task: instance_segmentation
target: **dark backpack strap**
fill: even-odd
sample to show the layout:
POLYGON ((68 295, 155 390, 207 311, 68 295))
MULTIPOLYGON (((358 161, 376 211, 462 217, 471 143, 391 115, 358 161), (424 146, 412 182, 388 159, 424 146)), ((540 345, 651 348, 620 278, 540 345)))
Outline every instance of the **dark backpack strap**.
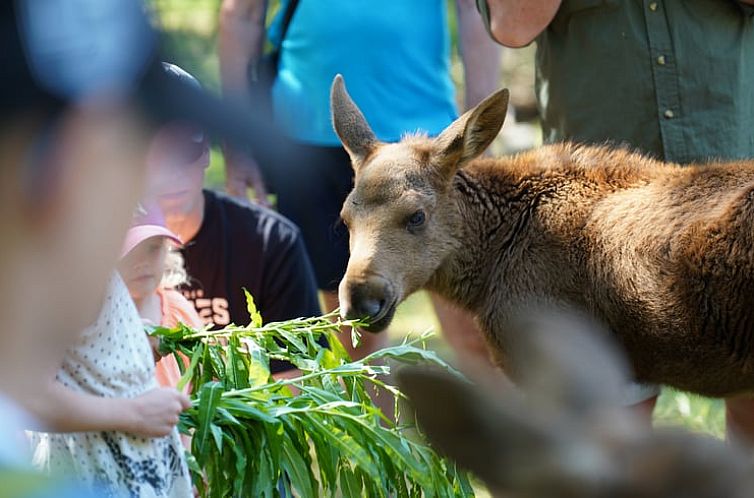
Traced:
MULTIPOLYGON (((289 0, 283 13, 281 32, 279 43, 275 44, 269 52, 263 53, 258 60, 250 60, 247 69, 249 87, 252 97, 256 101, 260 111, 267 114, 271 114, 271 89, 277 76, 278 66, 282 44, 289 26, 298 4, 299 0, 289 0)), ((266 23, 265 25, 265 32, 267 32, 266 23)), ((265 18, 261 21, 265 24, 265 18)))
POLYGON ((283 15, 279 44, 276 50, 280 50, 280 46, 285 38, 290 24, 293 16, 297 7, 299 0, 289 0, 288 4, 286 5, 286 9, 283 15))

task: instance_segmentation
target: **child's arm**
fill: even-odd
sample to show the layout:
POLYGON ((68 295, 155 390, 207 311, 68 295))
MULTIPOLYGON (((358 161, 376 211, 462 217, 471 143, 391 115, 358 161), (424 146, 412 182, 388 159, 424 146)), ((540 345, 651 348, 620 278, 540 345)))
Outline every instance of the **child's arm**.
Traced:
POLYGON ((192 405, 187 395, 170 388, 155 388, 135 398, 107 398, 74 391, 53 380, 45 392, 36 397, 28 408, 51 432, 121 431, 149 437, 161 437, 169 434, 177 423, 179 414, 192 405))

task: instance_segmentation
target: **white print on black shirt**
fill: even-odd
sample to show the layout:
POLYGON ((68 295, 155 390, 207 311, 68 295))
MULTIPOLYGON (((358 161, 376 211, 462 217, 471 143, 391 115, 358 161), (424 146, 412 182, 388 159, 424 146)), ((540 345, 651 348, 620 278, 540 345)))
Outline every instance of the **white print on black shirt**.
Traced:
POLYGON ((192 302, 193 305, 205 325, 212 324, 219 326, 225 326, 230 323, 229 304, 227 299, 222 297, 213 297, 215 298, 204 297, 204 291, 201 289, 188 289, 181 291, 185 298, 192 302))

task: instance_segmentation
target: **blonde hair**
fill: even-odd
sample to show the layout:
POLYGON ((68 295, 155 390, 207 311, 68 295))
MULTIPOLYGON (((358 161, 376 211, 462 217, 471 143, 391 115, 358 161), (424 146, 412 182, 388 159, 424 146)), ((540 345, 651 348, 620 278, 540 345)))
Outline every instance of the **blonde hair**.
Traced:
POLYGON ((185 269, 184 259, 181 253, 175 248, 169 245, 165 262, 165 271, 161 283, 161 287, 168 289, 174 289, 188 282, 188 275, 185 269))

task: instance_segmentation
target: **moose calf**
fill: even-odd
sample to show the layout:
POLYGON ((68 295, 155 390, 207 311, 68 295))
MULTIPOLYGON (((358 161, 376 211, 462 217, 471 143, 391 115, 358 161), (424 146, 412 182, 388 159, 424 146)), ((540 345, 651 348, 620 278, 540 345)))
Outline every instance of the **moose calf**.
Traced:
POLYGON ((626 351, 637 379, 711 396, 728 396, 754 390, 754 162, 713 163, 683 167, 657 161, 624 149, 563 144, 551 145, 511 157, 491 159, 479 158, 500 131, 506 113, 508 90, 497 91, 434 138, 414 134, 395 144, 379 143, 338 75, 333 83, 331 98, 334 128, 352 159, 356 185, 342 207, 342 218, 349 228, 351 256, 339 292, 342 313, 348 318, 369 317, 371 331, 383 330, 390 322, 398 303, 421 287, 433 290, 474 313, 498 362, 506 368, 506 353, 518 338, 509 329, 512 315, 524 306, 539 305, 573 308, 584 311, 607 326, 626 351))

